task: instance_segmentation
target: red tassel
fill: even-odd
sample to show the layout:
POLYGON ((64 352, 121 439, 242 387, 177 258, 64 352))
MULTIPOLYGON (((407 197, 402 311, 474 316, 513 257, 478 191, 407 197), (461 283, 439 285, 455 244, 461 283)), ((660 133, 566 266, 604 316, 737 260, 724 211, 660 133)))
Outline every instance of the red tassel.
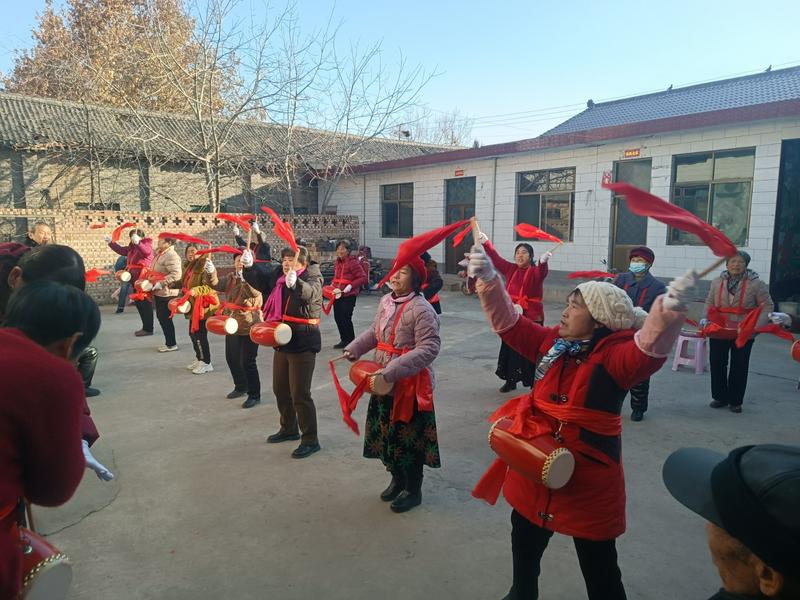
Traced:
POLYGON ((790 332, 783 328, 779 325, 772 323, 763 326, 755 329, 755 333, 764 333, 771 334, 791 342, 794 342, 794 336, 790 332))
POLYGON ((104 275, 108 275, 113 273, 111 271, 93 268, 85 272, 85 281, 90 283, 96 282, 98 278, 104 275))
POLYGON ((114 229, 111 234, 112 242, 117 243, 119 240, 124 229, 135 226, 135 223, 131 222, 126 222, 114 229))
POLYGON ((357 423, 351 417, 352 412, 349 407, 350 397, 343 388, 336 373, 333 361, 329 361, 329 365, 333 380, 335 389, 336 389, 344 421, 353 432, 358 436, 359 434, 359 428, 357 423))
POLYGON ((467 234, 471 232, 471 225, 466 227, 460 232, 454 236, 453 241, 453 247, 455 248, 459 246, 463 241, 467 235, 467 234))
POLYGON ((614 274, 602 271, 576 271, 567 275, 568 279, 584 279, 607 278, 613 279, 617 277, 614 274))
POLYGON ((754 334, 756 324, 759 318, 763 308, 763 305, 751 310, 743 321, 739 324, 737 338, 736 336, 735 344, 737 348, 742 348, 754 334))
POLYGON ((214 215, 219 219, 228 221, 233 223, 240 227, 243 231, 248 232, 251 230, 251 224, 247 221, 253 220, 255 217, 252 215, 235 215, 223 213, 214 215))
POLYGON ((520 237, 551 241, 560 244, 564 242, 557 237, 535 226, 525 223, 520 223, 515 227, 515 231, 520 237))
POLYGON ((483 475, 473 489, 471 495, 477 499, 482 499, 491 505, 495 504, 504 485, 508 470, 508 466, 498 457, 491 465, 483 475))
POLYGON ((735 255, 737 251, 736 247, 730 239, 722 232, 690 212, 678 206, 624 182, 605 183, 601 186, 625 197, 628 209, 635 214, 655 219, 672 227, 695 235, 699 238, 719 257, 729 257, 735 255))

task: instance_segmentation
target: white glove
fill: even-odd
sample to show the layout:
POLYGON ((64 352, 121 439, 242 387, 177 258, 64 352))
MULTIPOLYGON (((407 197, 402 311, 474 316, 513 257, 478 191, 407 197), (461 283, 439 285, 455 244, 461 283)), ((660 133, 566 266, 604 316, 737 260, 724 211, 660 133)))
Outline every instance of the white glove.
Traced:
POLYGON ((153 285, 152 290, 155 291, 160 290, 164 287, 163 286, 161 281, 159 281, 154 284, 153 285))
POLYGON ((130 240, 133 244, 137 245, 140 243, 141 239, 139 235, 135 233, 130 236, 130 240))
POLYGON ((110 244, 112 241, 112 237, 109 235, 105 235, 104 237, 104 241, 108 244, 110 244))
POLYGON ((496 276, 496 272, 490 258, 486 254, 482 246, 476 245, 471 248, 467 272, 469 277, 479 278, 485 281, 490 281, 496 276))
POLYGON ((546 264, 553 255, 553 253, 549 251, 547 251, 540 255, 539 262, 541 264, 546 264))
POLYGON ((663 302, 664 309, 678 311, 685 311, 689 308, 686 303, 695 288, 697 280, 697 273, 694 269, 690 269, 682 276, 676 278, 668 284, 666 292, 666 297, 663 302))
POLYGON ((480 244, 484 244, 489 241, 489 239, 487 235, 485 233, 481 232, 479 234, 479 238, 480 244))
POLYGON ((211 260, 207 260, 204 266, 204 271, 209 274, 211 274, 215 271, 215 267, 212 261, 211 260))
POLYGON ((346 294, 349 293, 352 289, 352 285, 349 284, 341 291, 346 294))
POLYGON ((248 249, 244 249, 242 253, 241 258, 241 262, 243 267, 247 268, 252 267, 254 263, 254 259, 252 251, 248 249))
POLYGON ((257 235, 261 233, 260 227, 257 221, 255 219, 252 223, 251 228, 253 232, 257 235))
POLYGON ((235 237, 240 237, 241 233, 241 232, 238 226, 237 225, 233 225, 233 233, 235 237))
POLYGON ((90 450, 89 445, 87 440, 82 440, 83 452, 87 468, 92 469, 101 480, 106 481, 110 481, 114 479, 114 474, 101 463, 95 459, 90 450))
POLYGON ((297 280, 297 274, 295 270, 290 270, 286 275, 285 279, 285 283, 288 288, 292 289, 295 287, 297 280))
POLYGON ((785 327, 791 327, 792 320, 791 316, 785 313, 779 312, 771 312, 767 315, 772 323, 785 327))
POLYGON ((704 317, 703 319, 702 317, 698 324, 701 330, 708 326, 709 322, 709 320, 708 319, 704 317))

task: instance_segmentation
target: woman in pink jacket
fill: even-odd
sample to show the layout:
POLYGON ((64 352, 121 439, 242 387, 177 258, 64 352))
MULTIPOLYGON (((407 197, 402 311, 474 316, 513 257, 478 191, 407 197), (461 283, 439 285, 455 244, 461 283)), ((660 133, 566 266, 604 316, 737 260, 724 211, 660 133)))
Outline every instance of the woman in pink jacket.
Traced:
MULTIPOLYGON (((126 270, 131 274, 131 285, 140 277, 143 269, 149 267, 152 261, 153 255, 152 238, 146 237, 142 229, 131 229, 129 234, 130 242, 126 247, 112 241, 111 236, 105 236, 105 240, 111 249, 118 254, 127 258, 126 270)), ((135 305, 140 316, 143 327, 134 333, 138 337, 153 335, 154 317, 152 302, 145 300, 136 300, 135 305)))
POLYGON ((380 495, 381 499, 390 503, 391 510, 398 513, 405 512, 420 504, 424 465, 433 468, 441 467, 435 416, 432 399, 434 376, 431 365, 440 351, 439 321, 434 309, 420 292, 426 277, 426 267, 417 256, 411 265, 404 266, 391 275, 390 282, 393 292, 382 297, 374 324, 345 348, 344 353, 351 362, 376 347, 375 360, 385 367, 375 376, 395 385, 388 395, 372 395, 368 406, 363 457, 380 459, 392 476, 390 484, 380 495))

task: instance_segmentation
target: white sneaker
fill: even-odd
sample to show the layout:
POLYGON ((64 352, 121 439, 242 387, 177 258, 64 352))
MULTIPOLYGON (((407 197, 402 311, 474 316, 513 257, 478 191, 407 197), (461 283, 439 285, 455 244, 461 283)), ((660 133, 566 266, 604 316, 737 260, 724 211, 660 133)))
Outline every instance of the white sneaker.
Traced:
POLYGON ((207 364, 203 362, 200 362, 199 366, 191 371, 194 374, 203 374, 208 373, 213 371, 213 367, 211 364, 207 364))
POLYGON ((202 361, 196 359, 195 361, 194 361, 186 367, 188 370, 193 371, 197 368, 202 364, 202 361))
POLYGON ((179 350, 177 345, 172 346, 162 345, 158 347, 158 352, 170 352, 179 350))

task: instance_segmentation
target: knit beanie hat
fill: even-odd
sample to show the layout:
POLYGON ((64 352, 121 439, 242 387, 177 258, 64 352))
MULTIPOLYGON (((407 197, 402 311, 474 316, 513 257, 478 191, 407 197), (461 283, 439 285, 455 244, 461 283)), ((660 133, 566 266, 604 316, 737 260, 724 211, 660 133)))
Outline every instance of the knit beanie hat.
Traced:
POLYGON ((647 315, 646 311, 638 307, 634 307, 631 300, 625 291, 611 283, 595 281, 589 281, 578 285, 576 289, 580 292, 591 315, 596 321, 613 331, 641 328, 647 315))
POLYGON ((649 248, 645 246, 639 246, 632 249, 629 254, 629 258, 639 257, 645 260, 652 265, 655 259, 655 255, 653 251, 649 248))

